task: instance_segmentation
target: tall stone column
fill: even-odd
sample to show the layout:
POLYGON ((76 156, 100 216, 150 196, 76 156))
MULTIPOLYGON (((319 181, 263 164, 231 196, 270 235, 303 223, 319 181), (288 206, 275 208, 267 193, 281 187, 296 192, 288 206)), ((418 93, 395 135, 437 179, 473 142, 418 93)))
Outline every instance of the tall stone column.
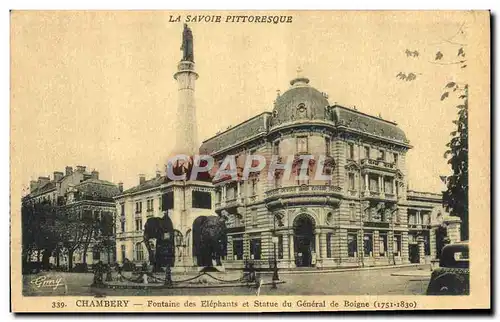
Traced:
POLYGON ((294 238, 293 231, 288 234, 289 246, 289 255, 290 265, 291 267, 295 267, 295 262, 294 243, 294 238))
POLYGON ((181 61, 178 65, 178 71, 174 74, 174 78, 178 81, 178 103, 176 115, 176 140, 173 152, 177 154, 195 155, 198 151, 197 126, 195 95, 195 82, 198 78, 198 75, 195 71, 195 64, 191 61, 181 61))
POLYGON ((368 173, 365 173, 365 191, 368 192, 369 190, 369 184, 368 173))

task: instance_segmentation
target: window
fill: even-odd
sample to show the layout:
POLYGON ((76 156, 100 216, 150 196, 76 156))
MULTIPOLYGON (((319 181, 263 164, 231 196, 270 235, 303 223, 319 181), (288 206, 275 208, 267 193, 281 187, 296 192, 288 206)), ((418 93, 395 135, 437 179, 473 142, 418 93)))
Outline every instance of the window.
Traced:
POLYGON ((379 237, 379 255, 383 257, 387 256, 386 255, 387 249, 387 235, 385 234, 381 234, 379 237))
POLYGON ((379 160, 381 160, 385 161, 385 151, 383 150, 379 150, 379 160))
POLYGON ((120 204, 121 208, 121 212, 120 213, 122 217, 125 217, 125 204, 123 203, 120 204))
POLYGON ((174 192, 172 191, 170 191, 162 195, 162 199, 161 203, 162 207, 161 209, 163 210, 167 210, 174 209, 174 192))
POLYGON ((125 245, 121 245, 121 256, 122 264, 126 258, 126 247, 125 245))
POLYGON ((364 256, 367 257, 372 257, 373 255, 373 237, 371 233, 367 233, 369 234, 364 234, 363 240, 364 252, 364 256))
POLYGON ((142 224, 142 220, 141 218, 137 218, 135 221, 136 227, 135 226, 136 230, 137 231, 142 231, 143 229, 142 224))
POLYGON ((126 232, 126 221, 124 216, 122 216, 121 221, 121 230, 122 232, 126 232))
POLYGON ((326 257, 328 258, 332 258, 332 249, 331 245, 332 237, 332 233, 327 233, 326 236, 326 257))
POLYGON ((275 141, 273 144, 273 155, 279 155, 279 141, 275 141))
POLYGON ((393 194, 394 193, 393 188, 393 181, 394 179, 387 177, 385 177, 384 180, 384 191, 389 194, 393 194))
POLYGON ((261 239, 259 238, 252 238, 250 241, 250 253, 251 259, 258 260, 262 259, 261 258, 261 239))
POLYGON ((351 221, 355 221, 356 219, 356 213, 355 204, 350 204, 349 207, 349 213, 350 219, 351 221))
POLYGON ((236 185, 234 184, 227 184, 226 187, 226 200, 232 200, 236 198, 236 185))
POLYGON ((331 141, 329 137, 325 137, 325 154, 326 156, 330 156, 331 152, 330 154, 331 148, 331 141))
POLYGON ((370 147, 366 146, 364 148, 364 157, 367 159, 371 158, 370 157, 370 147))
POLYGON ((396 235, 394 236, 393 247, 393 252, 395 256, 401 256, 401 235, 396 235))
POLYGON ((242 260, 243 258, 243 241, 241 235, 239 235, 233 237, 232 245, 233 249, 233 254, 234 260, 242 260))
POLYGON ((216 201, 218 203, 219 203, 223 200, 221 199, 222 195, 221 190, 217 190, 215 191, 216 201))
POLYGON ((348 159, 352 159, 353 161, 354 157, 354 145, 353 143, 349 143, 348 146, 348 159))
POLYGON ((135 246, 135 260, 138 261, 143 261, 144 259, 144 252, 143 248, 142 243, 137 243, 135 246))
POLYGON ((209 192, 192 190, 192 208, 207 209, 211 209, 212 207, 211 197, 211 193, 209 192))
POLYGON ((378 192, 379 190, 379 182, 378 177, 374 176, 369 176, 369 190, 373 192, 378 192))
POLYGON ((308 151, 308 138, 305 136, 300 136, 298 137, 297 138, 297 153, 307 153, 308 151))
POLYGON ((283 253, 284 255, 283 248, 284 250, 283 243, 283 235, 278 235, 278 246, 277 244, 278 259, 283 259, 284 257, 283 253))
POLYGON ((348 249, 348 256, 351 257, 357 257, 357 234, 355 233, 348 233, 347 237, 348 249))
POLYGON ((147 212, 153 211, 153 199, 150 199, 146 200, 147 204, 147 212))
POLYGON ((393 155, 393 162, 397 167, 398 161, 398 155, 399 154, 395 153, 393 155))
POLYGON ((136 205, 136 209, 135 213, 138 214, 136 213, 141 213, 142 211, 142 202, 136 202, 135 207, 136 205))
POLYGON ((355 190, 355 174, 353 173, 349 173, 348 176, 348 180, 349 190, 355 190))

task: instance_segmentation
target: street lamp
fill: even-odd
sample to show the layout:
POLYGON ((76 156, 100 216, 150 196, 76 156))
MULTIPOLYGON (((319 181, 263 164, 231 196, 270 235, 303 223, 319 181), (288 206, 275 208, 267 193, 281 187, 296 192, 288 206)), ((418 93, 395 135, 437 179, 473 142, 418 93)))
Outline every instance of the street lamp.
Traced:
POLYGON ((169 232, 165 232, 163 237, 165 242, 166 240, 167 246, 166 267, 166 272, 164 285, 167 286, 171 286, 172 284, 171 272, 170 261, 171 256, 170 251, 169 245, 171 236, 169 232))

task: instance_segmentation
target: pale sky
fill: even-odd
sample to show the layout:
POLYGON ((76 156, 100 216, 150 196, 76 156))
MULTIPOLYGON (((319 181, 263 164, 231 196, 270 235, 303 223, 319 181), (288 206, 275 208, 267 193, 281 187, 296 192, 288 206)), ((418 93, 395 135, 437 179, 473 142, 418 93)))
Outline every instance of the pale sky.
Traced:
MULTIPOLYGON (((291 24, 192 23, 196 69, 200 76, 196 84, 198 138, 200 142, 231 125, 235 125, 263 111, 272 111, 276 90, 286 91, 299 66, 311 81, 310 85, 328 94, 330 103, 356 107, 359 111, 396 121, 405 132, 414 148, 408 153, 409 185, 413 190, 439 192, 445 189, 438 176, 450 174, 451 170, 443 156, 457 111, 454 100, 439 101, 444 85, 450 81, 468 82, 466 71, 457 65, 436 65, 430 63, 439 49, 444 55, 443 61, 455 60, 459 45, 442 41, 453 36, 465 21, 464 33, 453 38, 453 42, 467 43, 467 25, 473 23, 475 17, 468 13, 311 12, 283 12, 294 17, 291 24), (395 77, 399 71, 420 73, 414 82, 401 81, 395 77), (405 57, 406 48, 420 51, 419 59, 405 57)), ((126 189, 137 184, 139 172, 152 178, 157 166, 161 169, 174 144, 175 136, 173 132, 177 102, 177 85, 173 77, 181 56, 180 49, 182 22, 170 23, 169 16, 180 13, 156 11, 124 12, 12 12, 11 111, 12 175, 27 186, 30 180, 64 170, 65 165, 86 165, 89 170, 98 169, 101 178, 115 182, 123 181, 126 189)), ((224 17, 229 13, 213 12, 224 17)))

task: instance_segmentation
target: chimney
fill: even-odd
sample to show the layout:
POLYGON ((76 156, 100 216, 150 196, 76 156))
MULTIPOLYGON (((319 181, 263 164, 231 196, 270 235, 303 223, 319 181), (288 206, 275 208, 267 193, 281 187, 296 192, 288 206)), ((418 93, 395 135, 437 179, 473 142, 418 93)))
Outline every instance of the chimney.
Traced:
POLYGON ((30 193, 37 189, 38 185, 38 181, 32 180, 30 182, 30 193))
POLYGON ((119 191, 122 192, 123 192, 123 182, 119 182, 118 185, 119 191))
POLYGON ((55 181, 58 181, 62 179, 64 175, 63 172, 55 171, 54 173, 53 171, 53 176, 55 181))
POLYGON ((75 167, 78 169, 75 171, 83 173, 86 171, 86 166, 79 166, 75 167))
POLYGON ((39 177, 38 180, 38 185, 39 187, 49 182, 50 180, 50 178, 48 177, 39 177))
POLYGON ((139 174, 139 184, 141 184, 145 183, 146 179, 144 174, 139 174))
POLYGON ((73 168, 70 166, 66 166, 65 170, 65 174, 68 175, 72 175, 73 173, 73 168))
POLYGON ((157 179, 161 177, 161 173, 160 170, 156 170, 156 177, 157 179))
POLYGON ((91 173, 91 178, 94 179, 99 179, 99 172, 95 170, 94 169, 91 173))

